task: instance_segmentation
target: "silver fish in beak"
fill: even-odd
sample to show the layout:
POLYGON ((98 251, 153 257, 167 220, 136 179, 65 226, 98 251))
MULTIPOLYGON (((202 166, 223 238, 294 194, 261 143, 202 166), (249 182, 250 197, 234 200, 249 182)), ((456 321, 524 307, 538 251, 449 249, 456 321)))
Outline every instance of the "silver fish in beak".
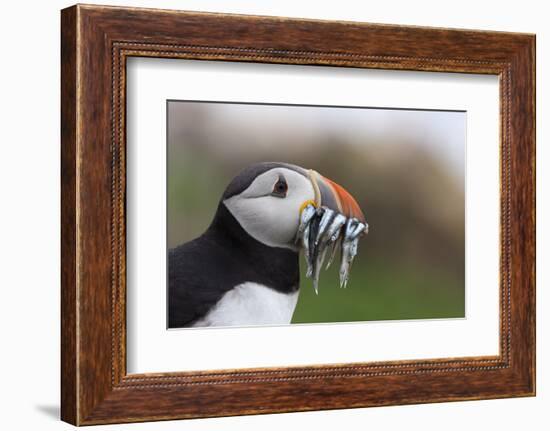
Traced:
POLYGON ((308 174, 315 193, 315 200, 304 203, 301 210, 299 227, 297 233, 296 242, 302 245, 307 265, 307 277, 312 278, 314 289, 317 295, 320 272, 327 255, 330 249, 330 256, 326 268, 329 267, 339 248, 341 253, 340 276, 340 287, 346 287, 349 279, 349 273, 354 259, 358 251, 358 245, 360 237, 368 232, 368 225, 361 209, 350 193, 341 186, 314 171, 310 170, 308 174))

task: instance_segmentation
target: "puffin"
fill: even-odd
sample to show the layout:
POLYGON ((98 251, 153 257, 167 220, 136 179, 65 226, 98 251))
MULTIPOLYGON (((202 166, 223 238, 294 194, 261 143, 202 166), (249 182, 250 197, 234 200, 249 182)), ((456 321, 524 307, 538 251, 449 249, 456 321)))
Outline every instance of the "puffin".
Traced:
MULTIPOLYGON (((330 244, 333 250, 339 246, 343 253, 357 253, 357 240, 343 243, 342 238, 348 234, 356 238, 368 230, 364 214, 352 195, 341 186, 313 170, 282 162, 260 162, 244 168, 229 184, 222 195, 211 223, 202 235, 168 251, 168 329, 189 327, 281 325, 290 323, 297 303, 300 287, 300 252, 305 250, 310 256, 308 263, 308 274, 318 278, 319 268, 315 268, 315 262, 324 259, 330 244), (323 250, 320 243, 327 245, 323 250)), ((342 264, 341 274, 349 270, 354 254, 342 264)))

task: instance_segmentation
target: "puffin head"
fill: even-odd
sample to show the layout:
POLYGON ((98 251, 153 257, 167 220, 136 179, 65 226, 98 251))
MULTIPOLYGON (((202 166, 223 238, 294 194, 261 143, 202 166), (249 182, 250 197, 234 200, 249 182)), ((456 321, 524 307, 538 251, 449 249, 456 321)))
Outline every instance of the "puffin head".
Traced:
POLYGON ((328 208, 348 218, 353 218, 365 224, 365 217, 355 199, 343 187, 314 171, 290 164, 275 162, 265 162, 249 166, 237 175, 228 186, 222 197, 222 202, 245 231, 256 240, 270 247, 279 247, 297 250, 296 236, 300 225, 300 217, 303 210, 309 205, 319 208, 328 208))

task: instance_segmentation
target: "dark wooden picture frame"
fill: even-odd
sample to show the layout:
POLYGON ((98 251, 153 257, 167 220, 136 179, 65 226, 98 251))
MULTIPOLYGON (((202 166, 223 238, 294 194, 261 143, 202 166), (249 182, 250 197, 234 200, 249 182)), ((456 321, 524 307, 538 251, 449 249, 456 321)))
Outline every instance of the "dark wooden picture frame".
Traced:
POLYGON ((535 35, 261 17, 79 5, 62 10, 61 41, 62 234, 61 419, 76 425, 328 409, 525 396, 535 395, 535 35), (144 374, 126 374, 125 160, 126 144, 125 132, 126 60, 133 56, 405 70, 453 72, 499 75, 500 81, 500 135, 501 173, 500 210, 500 354, 496 356, 235 370, 144 374))

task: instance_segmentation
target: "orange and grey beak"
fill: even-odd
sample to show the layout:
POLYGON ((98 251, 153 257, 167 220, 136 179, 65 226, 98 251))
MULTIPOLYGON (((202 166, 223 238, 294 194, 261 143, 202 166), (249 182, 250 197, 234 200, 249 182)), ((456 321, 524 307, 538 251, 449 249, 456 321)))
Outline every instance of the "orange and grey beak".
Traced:
POLYGON ((338 184, 314 171, 310 169, 309 174, 315 193, 315 203, 317 207, 325 206, 340 213, 349 218, 355 218, 366 225, 365 217, 360 207, 355 199, 348 191, 338 184))
POLYGON ((329 250, 330 254, 327 266, 332 262, 337 249, 341 249, 340 280, 340 287, 346 287, 352 262, 357 253, 360 237, 368 232, 368 226, 363 213, 357 202, 348 191, 341 186, 313 170, 308 170, 307 174, 314 190, 314 200, 308 200, 303 203, 300 209, 300 218, 296 238, 296 243, 300 243, 307 262, 307 276, 312 278, 314 290, 318 294, 318 286, 319 274, 329 250))

